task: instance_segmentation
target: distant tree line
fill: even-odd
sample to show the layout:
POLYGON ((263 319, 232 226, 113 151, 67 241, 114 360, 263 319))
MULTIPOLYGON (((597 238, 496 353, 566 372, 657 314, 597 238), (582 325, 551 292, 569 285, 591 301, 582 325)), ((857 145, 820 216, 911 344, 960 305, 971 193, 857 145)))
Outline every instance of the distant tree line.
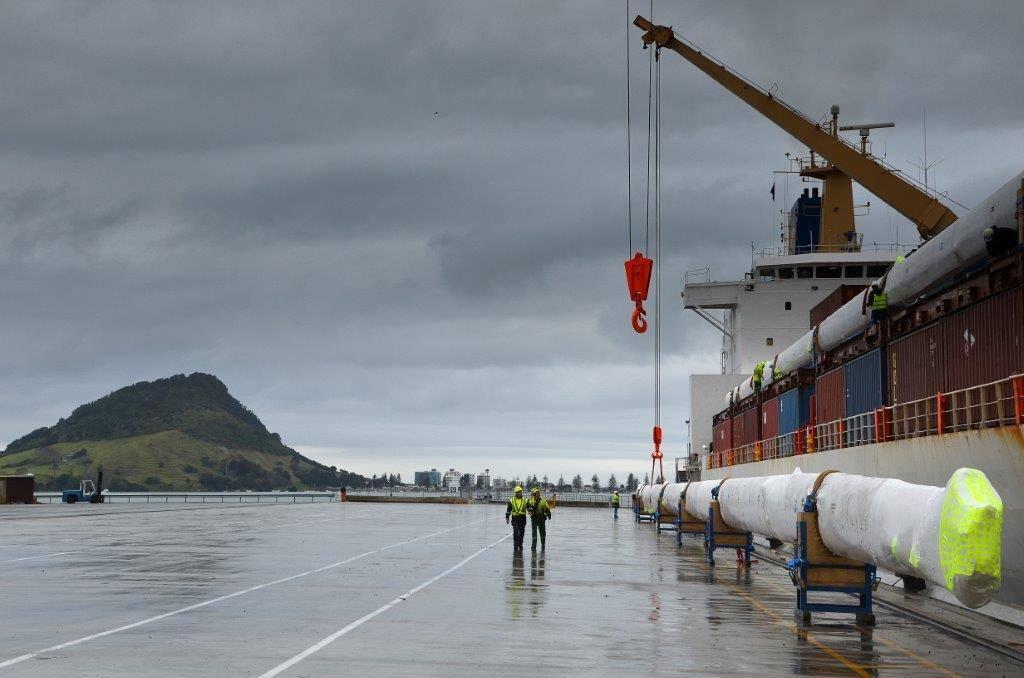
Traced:
MULTIPOLYGON (((534 487, 539 487, 545 490, 567 492, 582 492, 586 487, 583 478, 580 474, 576 474, 569 483, 561 474, 556 482, 549 482, 548 475, 539 480, 537 475, 525 474, 521 476, 514 476, 510 482, 514 485, 521 485, 528 490, 534 487)), ((614 474, 610 475, 606 483, 603 484, 596 473, 591 476, 589 487, 594 491, 607 491, 618 490, 631 492, 637 488, 638 484, 637 477, 630 473, 625 484, 621 484, 614 474)))

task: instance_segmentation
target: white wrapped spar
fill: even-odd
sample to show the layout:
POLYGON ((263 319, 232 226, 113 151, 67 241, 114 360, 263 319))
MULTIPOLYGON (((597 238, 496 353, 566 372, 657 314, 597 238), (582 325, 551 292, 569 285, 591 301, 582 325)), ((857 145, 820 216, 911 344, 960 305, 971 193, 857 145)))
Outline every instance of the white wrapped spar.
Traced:
MULTIPOLYGON (((911 484, 899 480, 867 477, 834 472, 825 476, 817 493, 818 523, 823 544, 835 555, 874 564, 889 571, 919 577, 950 590, 963 605, 973 608, 986 604, 999 587, 1001 572, 1000 558, 1003 508, 1001 499, 982 471, 964 468, 955 472, 944 488, 911 484)), ((819 474, 796 472, 786 475, 668 484, 662 496, 662 511, 675 514, 680 497, 685 490, 685 511, 696 518, 706 518, 712 490, 720 485, 718 497, 722 518, 731 527, 788 542, 794 541, 796 519, 819 474)))
MULTIPOLYGON (((637 488, 637 495, 640 507, 640 512, 645 515, 652 515, 657 512, 659 498, 661 497, 662 489, 666 484, 643 484, 637 488)), ((665 514, 665 508, 663 507, 661 512, 665 514)))

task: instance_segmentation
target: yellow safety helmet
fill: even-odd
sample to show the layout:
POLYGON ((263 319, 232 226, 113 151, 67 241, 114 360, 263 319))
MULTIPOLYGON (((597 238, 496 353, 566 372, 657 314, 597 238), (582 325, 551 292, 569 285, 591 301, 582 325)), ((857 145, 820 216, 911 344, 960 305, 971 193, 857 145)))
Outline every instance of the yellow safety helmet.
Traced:
POLYGON ((514 492, 519 492, 523 491, 523 488, 521 486, 517 486, 514 488, 514 492))
POLYGON ((539 487, 534 487, 531 492, 533 494, 539 494, 541 491, 539 487))

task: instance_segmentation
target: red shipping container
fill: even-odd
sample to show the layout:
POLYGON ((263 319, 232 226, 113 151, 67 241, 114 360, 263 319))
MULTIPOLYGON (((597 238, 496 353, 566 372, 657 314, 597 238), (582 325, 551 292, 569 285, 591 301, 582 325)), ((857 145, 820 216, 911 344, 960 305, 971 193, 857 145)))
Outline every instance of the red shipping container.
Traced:
POLYGON ((713 427, 713 451, 719 453, 732 447, 732 423, 730 419, 726 419, 725 421, 713 427))
POLYGON ((942 328, 938 322, 891 342, 888 348, 888 364, 890 404, 897 405, 932 397, 947 390, 945 382, 946 372, 946 364, 942 328))
POLYGON ((946 368, 945 385, 949 392, 996 381, 1021 373, 1024 363, 1022 352, 1022 342, 1024 331, 1021 287, 1019 287, 978 303, 942 320, 943 347, 946 368))
POLYGON ((779 435, 779 399, 776 397, 769 400, 762 404, 761 409, 761 433, 760 438, 763 440, 774 438, 779 435))
POLYGON ((815 392, 816 414, 816 422, 821 425, 845 418, 845 406, 846 396, 844 375, 845 371, 843 367, 839 367, 819 376, 816 380, 815 392))

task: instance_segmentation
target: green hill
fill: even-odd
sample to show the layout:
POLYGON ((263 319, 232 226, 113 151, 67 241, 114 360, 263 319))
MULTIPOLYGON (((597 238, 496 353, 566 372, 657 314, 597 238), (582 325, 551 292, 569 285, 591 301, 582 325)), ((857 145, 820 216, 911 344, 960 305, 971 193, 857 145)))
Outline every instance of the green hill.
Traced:
POLYGON ((105 470, 105 485, 113 491, 174 490, 249 490, 300 489, 363 485, 367 478, 328 467, 307 458, 282 443, 279 434, 269 432, 256 415, 231 396, 226 386, 213 375, 197 373, 133 384, 74 410, 71 415, 53 426, 40 428, 10 443, 0 457, 0 473, 35 473, 38 489, 61 489, 76 486, 80 478, 94 478, 99 467, 105 470))

